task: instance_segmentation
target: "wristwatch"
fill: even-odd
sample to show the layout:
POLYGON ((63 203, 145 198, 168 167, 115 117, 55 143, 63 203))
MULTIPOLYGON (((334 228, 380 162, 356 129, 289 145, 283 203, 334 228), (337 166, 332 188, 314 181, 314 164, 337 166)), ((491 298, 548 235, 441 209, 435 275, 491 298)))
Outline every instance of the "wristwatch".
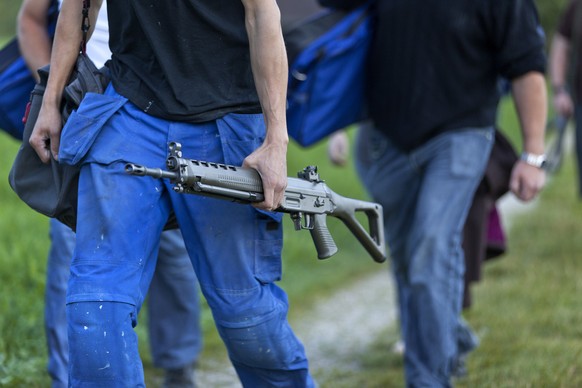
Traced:
POLYGON ((546 155, 544 154, 534 154, 526 152, 522 152, 520 159, 530 166, 536 167, 542 169, 545 167, 546 163, 546 155))

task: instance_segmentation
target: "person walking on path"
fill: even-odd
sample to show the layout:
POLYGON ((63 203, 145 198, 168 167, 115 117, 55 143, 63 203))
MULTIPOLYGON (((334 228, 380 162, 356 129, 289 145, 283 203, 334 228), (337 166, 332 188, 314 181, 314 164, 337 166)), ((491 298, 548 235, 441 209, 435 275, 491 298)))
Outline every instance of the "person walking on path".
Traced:
MULTIPOLYGON (((510 80, 523 135, 523 154, 512 170, 510 187, 512 192, 524 202, 534 199, 545 183, 544 162, 544 133, 547 111, 544 73, 545 69, 544 40, 539 33, 537 12, 533 1, 466 1, 428 2, 420 0, 376 0, 373 5, 376 23, 368 70, 367 99, 372 125, 359 128, 355 147, 357 171, 373 200, 383 205, 385 230, 397 287, 402 336, 405 344, 405 374, 408 387, 451 387, 454 374, 462 370, 463 359, 476 345, 475 337, 461 317, 464 263, 461 245, 463 225, 476 188, 483 175, 494 138, 494 128, 499 97, 498 80, 502 77, 510 80)), ((348 9, 364 3, 359 0, 320 0, 321 5, 348 9)))
MULTIPOLYGON (((156 367, 164 369, 164 387, 194 387, 194 367, 199 357, 202 345, 200 322, 199 290, 196 277, 188 256, 180 230, 162 232, 156 268, 148 296, 148 332, 153 363, 156 367)), ((48 371, 54 388, 68 386, 68 366, 69 362, 66 313, 66 290, 75 243, 75 234, 69 227, 51 218, 49 232, 51 244, 48 255, 45 294, 45 330, 48 352, 48 371)), ((20 8, 17 21, 18 29, 18 39, 22 54, 33 75, 39 77, 35 70, 50 62, 51 41, 46 24, 47 14, 56 1, 46 0, 24 0, 20 8)), ((96 20, 92 38, 87 47, 88 55, 99 68, 110 58, 107 9, 104 5, 96 20)))
MULTIPOLYGON (((63 128, 57 102, 76 59, 82 36, 79 26, 82 4, 78 0, 63 0, 51 60, 51 71, 40 113, 30 141, 43 162, 54 156, 61 163, 70 163, 73 158, 82 159, 79 186, 77 240, 67 294, 67 314, 70 349, 70 385, 75 386, 98 386, 106 381, 109 386, 143 386, 143 370, 133 329, 156 263, 155 254, 162 229, 173 209, 201 287, 239 378, 245 386, 314 387, 305 352, 287 321, 288 303, 286 293, 274 283, 281 278, 282 214, 271 212, 280 205, 287 182, 286 156, 288 141, 285 113, 287 64, 277 3, 269 0, 107 1, 112 58, 108 65, 112 81, 103 95, 88 94, 63 128), (183 195, 173 191, 170 181, 136 177, 125 173, 126 162, 165 168, 168 141, 181 143, 183 157, 255 168, 261 174, 265 200, 253 207, 205 197, 183 195), (74 145, 81 143, 90 145, 81 151, 74 145)), ((91 26, 102 1, 92 0, 90 14, 91 26)))

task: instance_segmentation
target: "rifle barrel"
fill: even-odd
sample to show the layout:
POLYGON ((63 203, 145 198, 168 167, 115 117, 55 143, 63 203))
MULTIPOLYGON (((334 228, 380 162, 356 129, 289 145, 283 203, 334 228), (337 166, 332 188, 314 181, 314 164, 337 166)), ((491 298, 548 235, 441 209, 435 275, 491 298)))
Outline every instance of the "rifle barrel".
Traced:
POLYGON ((165 178, 172 180, 178 178, 178 173, 157 168, 149 168, 139 165, 131 163, 127 163, 125 166, 125 171, 131 175, 144 176, 149 176, 160 179, 165 178))

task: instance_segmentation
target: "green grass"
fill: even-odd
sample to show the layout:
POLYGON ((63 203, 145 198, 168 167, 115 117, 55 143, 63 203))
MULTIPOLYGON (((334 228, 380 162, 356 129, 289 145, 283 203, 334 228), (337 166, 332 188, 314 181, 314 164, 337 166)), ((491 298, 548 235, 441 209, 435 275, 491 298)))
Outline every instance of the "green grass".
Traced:
POLYGON ((7 183, 7 173, 18 145, 19 144, 3 135, 0 145, 0 160, 3 182, 0 186, 0 204, 2 211, 0 222, 0 330, 0 386, 14 381, 23 386, 37 386, 44 367, 45 341, 42 319, 43 313, 43 296, 45 260, 47 249, 47 238, 48 224, 46 219, 26 207, 12 192, 7 183))
POLYGON ((469 320, 478 332, 484 333, 481 347, 470 361, 471 372, 466 386, 498 382, 507 386, 582 387, 582 303, 579 296, 582 291, 582 263, 580 259, 582 241, 577 235, 582 228, 582 203, 578 197, 573 165, 571 157, 543 193, 536 209, 519 217, 509 236, 509 253, 501 259, 486 265, 484 280, 475 289, 475 307, 468 315, 469 320))

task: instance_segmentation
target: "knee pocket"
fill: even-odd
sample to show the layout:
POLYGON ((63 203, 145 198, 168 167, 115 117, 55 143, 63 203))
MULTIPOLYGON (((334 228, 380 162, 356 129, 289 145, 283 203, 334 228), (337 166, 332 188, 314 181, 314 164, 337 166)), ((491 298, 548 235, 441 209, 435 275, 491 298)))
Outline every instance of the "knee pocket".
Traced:
POLYGON ((229 355, 233 362, 242 364, 247 366, 268 369, 281 369, 289 366, 295 358, 298 342, 286 321, 284 312, 277 309, 267 315, 237 322, 225 322, 217 323, 218 329, 229 351, 229 355))

